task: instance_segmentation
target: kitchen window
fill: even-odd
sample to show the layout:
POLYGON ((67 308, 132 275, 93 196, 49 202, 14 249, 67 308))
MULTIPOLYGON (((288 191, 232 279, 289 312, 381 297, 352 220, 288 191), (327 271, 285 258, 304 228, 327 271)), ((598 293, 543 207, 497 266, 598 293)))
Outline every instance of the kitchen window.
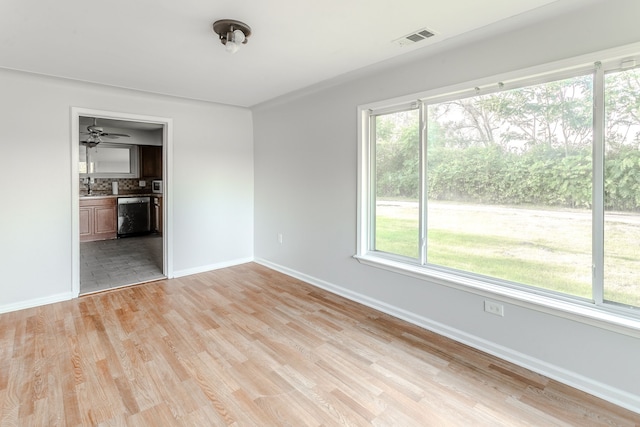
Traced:
POLYGON ((636 249, 640 238, 640 69, 629 59, 619 60, 486 85, 437 96, 417 96, 412 100, 360 107, 359 221, 358 260, 419 277, 429 277, 449 284, 531 300, 558 301, 634 318, 640 314, 640 252, 636 249))
POLYGON ((139 176, 138 169, 138 146, 129 144, 101 142, 100 144, 94 147, 88 147, 81 143, 79 146, 79 164, 78 168, 80 178, 88 178, 89 176, 93 178, 136 178, 139 176))

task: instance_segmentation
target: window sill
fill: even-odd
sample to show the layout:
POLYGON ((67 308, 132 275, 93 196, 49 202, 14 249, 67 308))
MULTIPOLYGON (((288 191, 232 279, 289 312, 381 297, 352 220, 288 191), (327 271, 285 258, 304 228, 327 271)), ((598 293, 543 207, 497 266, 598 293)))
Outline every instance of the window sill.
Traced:
POLYGON ((458 289, 485 297, 560 317, 587 324, 633 337, 640 338, 640 319, 619 312, 614 309, 601 308, 587 302, 573 301, 513 288, 455 274, 422 267, 371 255, 354 255, 355 259, 362 264, 413 277, 440 285, 458 289))

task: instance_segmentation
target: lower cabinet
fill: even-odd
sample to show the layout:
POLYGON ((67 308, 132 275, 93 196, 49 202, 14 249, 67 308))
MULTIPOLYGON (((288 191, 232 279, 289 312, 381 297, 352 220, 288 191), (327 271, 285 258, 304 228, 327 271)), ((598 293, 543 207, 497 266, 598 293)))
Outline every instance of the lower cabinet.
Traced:
POLYGON ((116 198, 102 198, 96 199, 88 198, 80 199, 79 217, 80 229, 80 241, 83 242, 101 240, 113 239, 117 237, 117 221, 116 198))

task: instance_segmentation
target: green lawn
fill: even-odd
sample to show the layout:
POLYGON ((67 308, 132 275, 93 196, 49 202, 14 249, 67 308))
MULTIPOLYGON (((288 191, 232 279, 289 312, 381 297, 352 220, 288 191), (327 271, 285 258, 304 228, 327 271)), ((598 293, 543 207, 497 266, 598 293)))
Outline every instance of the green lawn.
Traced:
MULTIPOLYGON (((591 249, 590 216, 563 212, 546 217, 544 211, 527 210, 524 216, 514 208, 509 209, 501 208, 494 213, 486 209, 470 216, 468 207, 457 205, 446 205, 430 210, 427 257, 427 263, 471 272, 591 299, 591 249)), ((637 283, 640 269, 640 257, 629 240, 640 235, 640 226, 631 224, 618 225, 617 233, 608 233, 607 247, 616 248, 607 253, 605 264, 605 295, 608 300, 632 306, 640 306, 640 283, 637 283)), ((417 210, 405 207, 380 208, 376 218, 376 250, 418 258, 418 229, 417 210)))

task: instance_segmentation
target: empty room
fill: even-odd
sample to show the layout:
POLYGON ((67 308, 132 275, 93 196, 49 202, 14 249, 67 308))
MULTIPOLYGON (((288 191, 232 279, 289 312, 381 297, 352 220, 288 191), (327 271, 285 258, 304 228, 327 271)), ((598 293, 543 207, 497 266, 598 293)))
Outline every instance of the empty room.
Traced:
POLYGON ((635 0, 408 1, 304 2, 289 0, 94 2, 67 0, 52 3, 9 0, 0 5, 0 177, 3 207, 0 225, 0 426, 251 426, 640 425, 640 25, 640 3, 635 0))

